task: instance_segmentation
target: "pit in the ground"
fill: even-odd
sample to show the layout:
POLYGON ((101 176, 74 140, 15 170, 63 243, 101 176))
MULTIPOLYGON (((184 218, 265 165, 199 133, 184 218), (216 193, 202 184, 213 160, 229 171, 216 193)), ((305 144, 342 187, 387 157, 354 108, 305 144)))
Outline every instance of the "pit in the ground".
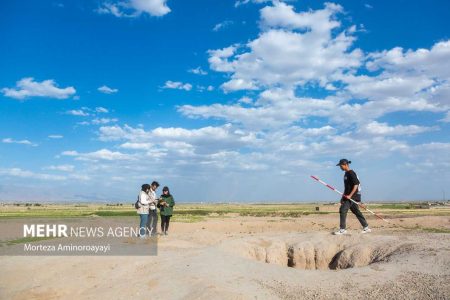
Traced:
POLYGON ((367 266, 373 263, 385 261, 403 246, 396 243, 376 242, 344 243, 326 241, 314 242, 305 241, 289 243, 281 241, 261 241, 258 243, 250 243, 249 248, 248 257, 263 262, 305 270, 336 270, 367 266))

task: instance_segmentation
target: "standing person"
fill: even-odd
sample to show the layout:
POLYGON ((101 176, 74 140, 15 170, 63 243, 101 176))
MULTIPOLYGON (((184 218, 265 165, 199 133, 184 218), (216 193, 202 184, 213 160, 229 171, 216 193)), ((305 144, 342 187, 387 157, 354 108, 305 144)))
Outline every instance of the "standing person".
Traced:
POLYGON ((159 203, 161 219, 161 234, 168 235, 168 231, 170 219, 173 213, 173 207, 175 203, 174 199, 170 192, 169 188, 166 186, 162 189, 163 193, 160 198, 160 203, 159 203))
POLYGON ((155 181, 154 180, 151 184, 149 192, 149 216, 147 224, 148 229, 149 228, 151 237, 152 236, 156 236, 157 234, 157 224, 158 218, 156 206, 158 202, 158 200, 156 197, 156 191, 159 186, 159 183, 155 181))
POLYGON ((141 186, 141 190, 138 197, 137 209, 137 213, 138 213, 140 217, 140 221, 139 234, 140 238, 145 238, 146 235, 147 225, 149 214, 149 196, 148 194, 151 188, 149 184, 144 184, 141 186))
POLYGON ((345 171, 344 180, 344 184, 345 188, 344 195, 341 199, 341 205, 339 210, 340 216, 340 230, 334 233, 337 235, 346 234, 346 221, 347 213, 349 209, 355 214, 360 223, 363 227, 362 233, 367 233, 371 232, 367 222, 364 217, 362 213, 361 213, 357 204, 348 199, 352 199, 357 202, 361 202, 360 183, 358 177, 354 171, 350 169, 349 164, 352 162, 345 159, 341 159, 337 165, 341 168, 342 171, 345 171))

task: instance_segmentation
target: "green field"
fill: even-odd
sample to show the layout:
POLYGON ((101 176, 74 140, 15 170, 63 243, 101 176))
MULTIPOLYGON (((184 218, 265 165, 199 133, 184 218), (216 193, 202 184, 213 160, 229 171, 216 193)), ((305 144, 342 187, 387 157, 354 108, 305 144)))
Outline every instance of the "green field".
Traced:
MULTIPOLYGON (((179 204, 175 206, 173 221, 190 222, 200 221, 205 218, 242 216, 259 217, 298 217, 313 214, 337 214, 339 206, 327 204, 300 204, 179 204)), ((131 204, 87 204, 83 205, 77 204, 49 204, 29 205, 5 204, 0 207, 0 218, 36 217, 55 218, 82 217, 98 216, 105 217, 115 216, 132 217, 136 216, 136 212, 134 208, 131 204)), ((400 215, 429 215, 450 216, 450 206, 422 206, 411 203, 377 203, 368 205, 368 208, 386 215, 394 215, 397 217, 400 215)))

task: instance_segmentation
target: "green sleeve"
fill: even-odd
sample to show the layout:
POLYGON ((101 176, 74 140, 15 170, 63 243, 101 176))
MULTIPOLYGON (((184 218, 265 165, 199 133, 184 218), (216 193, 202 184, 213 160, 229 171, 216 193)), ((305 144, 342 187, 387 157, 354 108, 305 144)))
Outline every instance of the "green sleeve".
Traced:
POLYGON ((169 203, 170 201, 169 206, 171 207, 175 206, 175 202, 173 196, 172 197, 171 195, 170 199, 169 203))

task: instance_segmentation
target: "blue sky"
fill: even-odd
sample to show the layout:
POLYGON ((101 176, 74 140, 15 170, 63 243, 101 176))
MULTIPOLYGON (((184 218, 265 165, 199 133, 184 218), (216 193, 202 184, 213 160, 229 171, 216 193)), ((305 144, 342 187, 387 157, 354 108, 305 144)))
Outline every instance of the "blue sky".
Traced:
POLYGON ((446 13, 450 10, 449 1, 268 1, 260 0, 220 1, 142 0, 100 1, 1 1, 0 9, 0 201, 132 201, 141 184, 154 180, 169 186, 179 201, 333 201, 336 196, 308 178, 315 175, 342 189, 342 174, 335 165, 340 158, 348 158, 361 178, 365 200, 440 200, 445 190, 449 194, 450 170, 450 22, 446 13))

